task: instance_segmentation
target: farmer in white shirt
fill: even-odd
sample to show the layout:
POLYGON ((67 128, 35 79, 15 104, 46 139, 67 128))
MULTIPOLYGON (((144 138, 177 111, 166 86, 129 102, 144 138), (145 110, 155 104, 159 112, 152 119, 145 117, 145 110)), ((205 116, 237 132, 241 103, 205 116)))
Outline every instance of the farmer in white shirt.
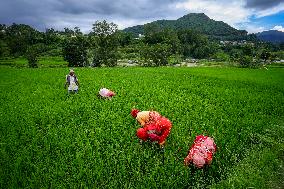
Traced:
POLYGON ((79 84, 78 79, 74 72, 75 71, 71 69, 68 76, 67 74, 66 77, 65 89, 68 84, 68 93, 75 92, 73 93, 77 93, 78 91, 79 84))

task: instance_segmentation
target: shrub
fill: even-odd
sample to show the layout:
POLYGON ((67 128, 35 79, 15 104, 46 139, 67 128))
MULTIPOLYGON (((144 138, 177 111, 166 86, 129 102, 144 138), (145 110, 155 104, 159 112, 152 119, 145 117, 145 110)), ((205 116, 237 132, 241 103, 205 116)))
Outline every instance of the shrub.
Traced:
POLYGON ((239 61, 240 66, 246 68, 251 67, 253 60, 253 58, 251 56, 245 55, 241 57, 239 61))
POLYGON ((229 55, 221 51, 218 52, 213 55, 213 58, 218 61, 229 61, 230 58, 229 55))
POLYGON ((38 52, 38 48, 35 46, 32 46, 28 47, 26 52, 25 57, 28 61, 28 65, 30 68, 34 68, 38 67, 38 57, 39 53, 38 52))
POLYGON ((168 60, 171 54, 170 51, 170 46, 166 44, 154 44, 156 45, 147 46, 147 45, 143 47, 140 53, 144 60, 145 61, 144 66, 163 66, 168 64, 168 60))

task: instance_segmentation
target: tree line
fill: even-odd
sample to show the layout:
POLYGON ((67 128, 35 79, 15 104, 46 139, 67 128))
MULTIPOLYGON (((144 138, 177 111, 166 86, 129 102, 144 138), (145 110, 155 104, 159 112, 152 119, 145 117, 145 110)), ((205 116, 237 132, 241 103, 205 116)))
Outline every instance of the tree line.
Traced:
POLYGON ((144 27, 144 35, 139 38, 130 33, 120 31, 115 23, 104 21, 97 21, 93 24, 92 31, 87 34, 83 34, 77 26, 73 29, 66 28, 62 31, 57 31, 52 28, 48 29, 44 32, 40 32, 27 25, 19 24, 13 24, 9 26, 0 24, 0 58, 15 57, 24 56, 28 61, 30 67, 37 67, 37 61, 39 56, 63 56, 68 63, 68 66, 92 66, 96 67, 105 66, 112 67, 117 65, 119 60, 130 60, 138 63, 144 66, 163 66, 171 64, 176 64, 187 58, 202 59, 213 59, 219 61, 237 62, 241 67, 256 67, 261 63, 276 59, 284 59, 283 54, 284 44, 275 45, 258 41, 254 41, 238 42, 238 44, 227 43, 222 45, 219 41, 210 39, 205 35, 197 31, 187 29, 175 30, 167 28, 163 29, 152 24, 144 27))

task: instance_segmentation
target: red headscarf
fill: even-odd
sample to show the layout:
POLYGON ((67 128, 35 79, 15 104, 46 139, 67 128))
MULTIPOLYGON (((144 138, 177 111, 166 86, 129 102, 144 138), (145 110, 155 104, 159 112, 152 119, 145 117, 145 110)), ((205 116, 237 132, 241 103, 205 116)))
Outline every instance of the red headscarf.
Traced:
POLYGON ((141 112, 137 109, 132 109, 131 114, 134 118, 136 118, 138 113, 139 112, 141 112))

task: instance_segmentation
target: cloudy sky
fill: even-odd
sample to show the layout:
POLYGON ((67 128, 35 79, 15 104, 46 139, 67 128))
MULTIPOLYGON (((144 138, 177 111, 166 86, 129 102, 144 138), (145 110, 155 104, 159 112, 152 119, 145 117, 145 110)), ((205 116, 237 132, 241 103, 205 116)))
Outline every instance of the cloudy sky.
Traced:
POLYGON ((160 19, 176 19, 188 13, 204 13, 212 19, 225 22, 238 29, 244 29, 251 33, 273 29, 279 30, 284 32, 284 0, 0 0, 0 24, 5 24, 9 25, 13 23, 24 24, 28 24, 39 30, 43 31, 47 28, 53 28, 61 30, 65 27, 72 28, 77 26, 84 32, 89 32, 96 20, 105 20, 116 23, 120 29, 127 27, 146 23, 160 19))

